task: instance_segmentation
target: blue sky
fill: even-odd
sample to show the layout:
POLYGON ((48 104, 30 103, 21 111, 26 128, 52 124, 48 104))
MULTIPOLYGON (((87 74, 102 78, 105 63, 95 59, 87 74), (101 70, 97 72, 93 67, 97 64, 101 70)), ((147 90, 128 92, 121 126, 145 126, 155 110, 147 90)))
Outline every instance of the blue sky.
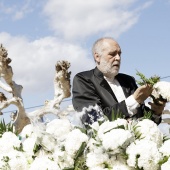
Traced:
MULTIPOLYGON (((119 0, 66 0, 14 0, 0 0, 0 42, 8 51, 8 57, 12 59, 11 65, 14 73, 13 80, 18 84, 23 86, 22 96, 24 101, 25 108, 42 105, 46 99, 53 99, 54 90, 53 89, 53 79, 55 72, 55 65, 58 60, 68 60, 71 64, 70 71, 72 71, 71 80, 77 72, 92 69, 95 65, 91 52, 91 46, 96 39, 105 36, 110 36, 116 39, 120 44, 122 51, 122 62, 120 72, 132 75, 137 79, 136 70, 140 71, 148 77, 155 75, 163 76, 170 76, 169 62, 170 64, 170 54, 169 50, 170 42, 170 0, 119 0)), ((63 104, 65 105, 70 104, 70 101, 63 104)), ((170 81, 170 78, 166 78, 165 81, 170 81)), ((10 111, 8 107, 5 111, 10 111)), ((27 112, 31 111, 28 108, 27 112)))

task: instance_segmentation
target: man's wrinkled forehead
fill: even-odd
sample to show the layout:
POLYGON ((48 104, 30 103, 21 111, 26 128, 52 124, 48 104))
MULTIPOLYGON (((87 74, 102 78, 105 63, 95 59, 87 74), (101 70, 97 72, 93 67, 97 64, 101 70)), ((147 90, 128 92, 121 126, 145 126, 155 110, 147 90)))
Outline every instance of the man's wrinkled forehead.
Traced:
POLYGON ((104 46, 103 50, 105 50, 109 49, 113 51, 121 51, 121 49, 119 45, 116 41, 110 39, 106 39, 104 40, 103 41, 103 48, 104 46))

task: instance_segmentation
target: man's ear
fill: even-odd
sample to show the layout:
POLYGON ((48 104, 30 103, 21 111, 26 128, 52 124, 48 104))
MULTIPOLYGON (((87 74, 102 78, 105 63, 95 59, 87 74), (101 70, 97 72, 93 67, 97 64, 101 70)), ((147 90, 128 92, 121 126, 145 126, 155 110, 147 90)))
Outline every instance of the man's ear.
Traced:
POLYGON ((95 53, 94 56, 96 62, 99 63, 100 63, 100 58, 101 58, 98 53, 95 53))

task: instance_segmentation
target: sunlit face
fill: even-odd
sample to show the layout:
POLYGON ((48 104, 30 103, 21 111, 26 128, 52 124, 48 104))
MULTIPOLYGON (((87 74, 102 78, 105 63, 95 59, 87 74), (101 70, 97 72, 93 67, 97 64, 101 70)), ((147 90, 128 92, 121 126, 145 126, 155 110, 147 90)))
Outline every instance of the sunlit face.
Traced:
POLYGON ((97 55, 96 61, 98 62, 97 66, 98 68, 104 75, 105 76, 109 78, 115 77, 118 73, 120 68, 121 57, 121 50, 118 44, 114 41, 110 39, 106 39, 103 45, 104 45, 101 55, 100 53, 98 57, 97 55))

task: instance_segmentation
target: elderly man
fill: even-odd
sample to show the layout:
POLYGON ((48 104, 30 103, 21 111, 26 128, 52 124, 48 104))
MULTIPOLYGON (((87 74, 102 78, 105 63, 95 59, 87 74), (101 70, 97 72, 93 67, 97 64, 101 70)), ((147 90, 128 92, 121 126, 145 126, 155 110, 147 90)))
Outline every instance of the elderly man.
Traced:
MULTIPOLYGON (((73 91, 72 89, 73 97, 72 101, 75 110, 79 112, 85 107, 93 106, 98 105, 102 110, 105 115, 111 120, 112 113, 121 113, 126 118, 139 118, 144 116, 144 109, 149 109, 144 105, 144 101, 148 98, 152 91, 152 87, 148 85, 145 85, 138 87, 133 77, 125 74, 119 73, 120 66, 121 62, 121 49, 118 43, 113 39, 109 37, 98 39, 94 44, 92 50, 96 66, 94 69, 87 71, 79 73, 74 77, 73 84, 73 91)), ((161 120, 161 115, 165 105, 164 104, 159 106, 153 103, 150 103, 152 111, 152 118, 158 125, 161 120)), ((92 111, 83 116, 82 121, 90 124, 97 120, 98 116, 96 111, 92 109, 92 111)))

